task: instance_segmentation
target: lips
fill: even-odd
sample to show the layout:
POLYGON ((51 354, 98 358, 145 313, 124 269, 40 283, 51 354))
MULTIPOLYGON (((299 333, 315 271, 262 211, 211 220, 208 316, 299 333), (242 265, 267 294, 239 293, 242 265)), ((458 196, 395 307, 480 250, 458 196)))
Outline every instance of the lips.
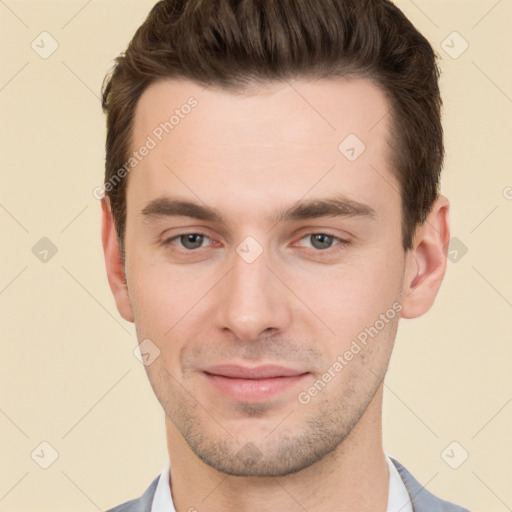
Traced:
POLYGON ((250 368, 236 365, 218 365, 206 369, 205 372, 215 375, 232 378, 245 379, 265 379, 281 377, 289 377, 299 375, 305 373, 305 372, 277 365, 267 365, 250 368))
POLYGON ((210 384, 225 395, 238 401, 251 402, 265 401, 273 396, 290 389, 303 379, 309 373, 303 371, 276 365, 266 365, 255 367, 246 367, 235 365, 217 365, 205 369, 204 373, 210 384))

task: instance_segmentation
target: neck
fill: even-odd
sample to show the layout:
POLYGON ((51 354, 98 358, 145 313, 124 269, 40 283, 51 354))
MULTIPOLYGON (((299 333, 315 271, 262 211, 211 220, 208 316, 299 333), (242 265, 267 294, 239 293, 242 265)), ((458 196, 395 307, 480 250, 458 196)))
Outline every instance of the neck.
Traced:
POLYGON ((333 451, 316 463, 295 473, 280 477, 241 477, 224 474, 207 465, 194 454, 172 422, 166 416, 166 427, 170 466, 170 483, 174 504, 177 512, 200 510, 219 512, 227 510, 240 510, 246 512, 268 512, 278 510, 306 510, 310 512, 351 512, 355 510, 362 512, 384 512, 387 506, 389 482, 389 473, 382 445, 382 426, 381 421, 383 388, 382 384, 364 414, 346 439, 333 451))

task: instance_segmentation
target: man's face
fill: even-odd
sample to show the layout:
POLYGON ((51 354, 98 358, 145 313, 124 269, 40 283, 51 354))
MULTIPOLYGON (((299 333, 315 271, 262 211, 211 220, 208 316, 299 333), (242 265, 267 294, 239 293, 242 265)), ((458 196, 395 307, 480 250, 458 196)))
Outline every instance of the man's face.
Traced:
POLYGON ((194 453, 214 468, 236 475, 282 475, 305 468, 328 454, 342 442, 367 411, 378 407, 376 397, 387 367, 397 329, 405 264, 401 235, 401 204, 398 184, 389 166, 389 106, 382 91, 364 79, 273 84, 252 94, 235 94, 213 88, 205 89, 189 81, 166 80, 155 83, 145 91, 137 106, 132 151, 152 140, 157 143, 130 173, 127 189, 126 262, 127 285, 139 342, 148 338, 161 353, 146 369, 152 386, 166 414, 170 428, 179 430, 194 453), (176 210, 166 201, 186 201, 215 212, 218 218, 172 215, 176 210), (299 209, 301 202, 343 200, 346 205, 335 215, 319 208, 299 209), (180 119, 168 133, 157 128, 193 96, 198 105, 180 110, 180 119), (296 215, 278 217, 293 207, 296 215))

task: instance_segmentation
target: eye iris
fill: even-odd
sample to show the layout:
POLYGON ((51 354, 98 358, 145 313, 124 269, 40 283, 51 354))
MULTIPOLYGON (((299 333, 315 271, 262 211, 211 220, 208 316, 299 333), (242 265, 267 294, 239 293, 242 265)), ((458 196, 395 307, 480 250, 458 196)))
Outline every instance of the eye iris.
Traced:
POLYGON ((202 243, 204 236, 199 234, 191 233, 189 234, 181 235, 180 239, 183 246, 189 249, 194 249, 199 247, 203 244, 202 243))
POLYGON ((329 248, 332 242, 333 237, 332 236, 319 233, 320 234, 315 234, 311 235, 311 238, 312 244, 315 248, 320 249, 324 249, 329 248))

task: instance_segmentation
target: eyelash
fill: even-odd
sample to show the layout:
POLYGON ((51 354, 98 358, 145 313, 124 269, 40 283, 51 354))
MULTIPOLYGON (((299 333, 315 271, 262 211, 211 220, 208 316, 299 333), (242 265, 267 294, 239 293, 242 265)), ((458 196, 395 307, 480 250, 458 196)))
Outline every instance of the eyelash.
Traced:
MULTIPOLYGON (((326 253, 336 248, 337 246, 340 250, 345 246, 350 244, 349 241, 328 233, 320 231, 309 232, 299 239, 301 240, 312 235, 319 235, 319 234, 327 236, 339 242, 337 244, 329 248, 323 249, 318 249, 312 248, 315 252, 320 253, 326 253)), ((175 240, 177 240, 183 236, 192 235, 199 235, 212 240, 206 233, 198 231, 192 231, 190 232, 180 233, 170 238, 163 241, 162 245, 166 247, 171 245, 175 240)), ((200 248, 193 249, 179 248, 185 252, 193 253, 205 247, 198 247, 200 248)))

